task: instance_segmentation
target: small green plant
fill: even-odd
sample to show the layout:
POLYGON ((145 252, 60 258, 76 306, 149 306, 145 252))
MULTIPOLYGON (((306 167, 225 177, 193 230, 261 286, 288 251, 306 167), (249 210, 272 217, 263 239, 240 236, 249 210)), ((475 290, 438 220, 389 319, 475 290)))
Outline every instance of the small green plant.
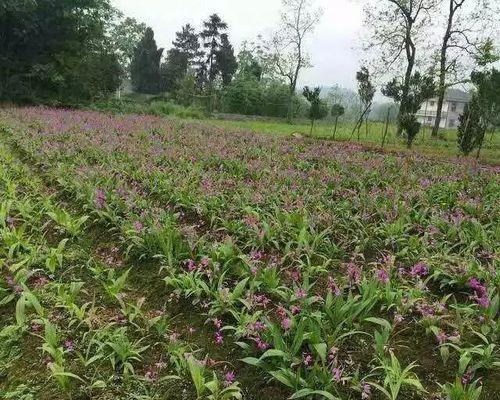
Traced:
POLYGON ((407 367, 403 368, 395 355, 391 351, 389 360, 386 358, 381 360, 381 365, 373 370, 383 372, 383 386, 380 385, 374 382, 369 382, 372 386, 376 388, 389 400, 397 400, 402 389, 406 387, 411 387, 420 392, 425 392, 424 388, 415 373, 410 371, 416 367, 416 363, 410 363, 407 367))

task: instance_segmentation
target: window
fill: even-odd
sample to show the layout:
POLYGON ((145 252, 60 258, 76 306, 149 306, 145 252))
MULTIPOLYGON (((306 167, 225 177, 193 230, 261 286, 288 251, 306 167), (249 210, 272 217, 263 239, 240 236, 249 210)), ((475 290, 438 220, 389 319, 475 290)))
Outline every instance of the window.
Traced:
POLYGON ((457 107, 457 103, 455 102, 451 102, 451 110, 452 112, 456 112, 457 107))
POLYGON ((435 101, 430 101, 430 105, 431 107, 435 106, 435 101))
POLYGON ((427 117, 427 122, 432 122, 432 117, 430 116, 427 117))
POLYGON ((455 127, 455 119, 450 119, 449 122, 449 127, 455 127))

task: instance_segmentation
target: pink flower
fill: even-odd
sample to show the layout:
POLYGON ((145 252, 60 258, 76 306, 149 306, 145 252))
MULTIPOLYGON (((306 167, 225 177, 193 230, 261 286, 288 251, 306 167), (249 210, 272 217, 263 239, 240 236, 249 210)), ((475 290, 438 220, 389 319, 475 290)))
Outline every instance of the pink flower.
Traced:
POLYGON ((286 318, 287 317, 287 313, 284 307, 280 305, 280 306, 277 307, 276 312, 279 318, 282 319, 286 318))
POLYGON ((296 293, 296 297, 299 298, 304 298, 308 295, 307 294, 303 289, 299 289, 296 293))
POLYGON ((355 264, 351 262, 347 264, 347 274, 348 278, 351 283, 359 284, 361 280, 361 269, 355 264))
POLYGON ((143 229, 143 225, 141 221, 135 221, 133 225, 134 226, 134 230, 138 233, 140 233, 143 229))
POLYGON ((437 334, 436 338, 439 344, 440 345, 445 344, 448 339, 448 338, 447 334, 443 331, 442 330, 437 334))
POLYGON ((413 266, 410 272, 410 275, 413 277, 423 277, 427 275, 429 271, 428 267, 425 263, 419 262, 413 266))
POLYGON ((187 261, 187 268, 189 272, 194 272, 192 271, 196 270, 196 264, 194 260, 191 259, 187 261))
POLYGON ((291 311, 292 315, 296 315, 300 313, 301 311, 301 307, 299 306, 294 305, 292 306, 291 307, 291 311))
POLYGON ((342 369, 337 367, 336 367, 332 369, 333 378, 336 382, 340 382, 342 377, 342 369))
POLYGON ((257 347, 261 350, 265 350, 270 347, 269 344, 263 341, 262 341, 260 337, 257 337, 253 340, 255 340, 257 347))
POLYGON ((332 294, 333 293, 336 296, 340 296, 342 293, 338 286, 337 285, 334 280, 330 275, 328 278, 328 285, 327 283, 328 288, 332 294))
POLYGON ((474 371, 471 369, 469 369, 462 375, 461 380, 462 384, 465 385, 469 384, 471 382, 474 375, 474 371))
POLYGON ((305 366, 309 366, 312 365, 313 361, 313 358, 311 354, 309 353, 304 353, 303 356, 303 362, 305 366))
POLYGON ((369 399, 371 396, 371 386, 368 384, 363 384, 362 387, 362 394, 361 398, 364 400, 369 399))
POLYGON ((331 362, 332 361, 334 360, 339 349, 336 347, 331 347, 328 354, 328 358, 331 362))
POLYGON ((216 318, 213 321, 214 325, 217 330, 220 330, 222 326, 222 321, 216 318))
POLYGON ((387 272, 383 269, 379 269, 377 270, 376 271, 376 278, 380 283, 385 284, 389 282, 389 276, 387 272))
POLYGON ((105 206, 106 202, 106 197, 105 192, 101 189, 96 189, 95 191, 94 202, 95 206, 97 209, 101 209, 105 206))
POLYGON ((232 371, 230 371, 225 374, 225 381, 224 383, 226 387, 231 385, 234 382, 235 378, 235 373, 232 371))
POLYGON ((284 318, 281 322, 281 327, 286 331, 290 329, 291 325, 292 322, 290 318, 284 318))
POLYGON ((223 343, 223 337, 220 331, 217 331, 215 334, 215 343, 219 345, 223 343))
POLYGON ((68 339, 64 341, 64 349, 69 352, 72 352, 74 349, 74 344, 72 340, 68 339))

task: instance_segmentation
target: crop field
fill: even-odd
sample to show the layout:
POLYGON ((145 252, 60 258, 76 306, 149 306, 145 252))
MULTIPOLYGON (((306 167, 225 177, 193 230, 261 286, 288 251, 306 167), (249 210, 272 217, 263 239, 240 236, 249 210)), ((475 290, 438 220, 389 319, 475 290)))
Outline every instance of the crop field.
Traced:
POLYGON ((234 127, 140 115, 34 108, 0 108, 0 398, 29 400, 70 399, 193 399, 229 400, 234 399, 404 399, 492 400, 500 398, 500 327, 499 312, 500 264, 500 168, 466 159, 439 158, 415 153, 387 153, 364 148, 360 144, 260 134, 234 127))

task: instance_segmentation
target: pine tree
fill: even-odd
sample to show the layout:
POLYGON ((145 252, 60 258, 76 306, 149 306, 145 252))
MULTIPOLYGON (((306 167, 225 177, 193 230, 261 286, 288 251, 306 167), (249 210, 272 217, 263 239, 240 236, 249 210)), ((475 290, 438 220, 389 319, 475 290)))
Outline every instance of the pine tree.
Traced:
POLYGON ((221 75, 222 79, 223 85, 226 86, 231 82, 234 75, 236 71, 238 66, 234 52, 233 46, 229 43, 228 35, 224 33, 225 34, 221 34, 221 44, 220 49, 217 53, 216 60, 217 64, 217 68, 221 75))
POLYGON ((195 61, 199 57, 204 54, 200 50, 199 36, 195 32, 194 28, 189 24, 183 26, 181 31, 176 32, 176 39, 172 43, 174 47, 178 52, 184 54, 187 60, 189 66, 192 66, 195 61))
POLYGON ((205 66, 206 76, 210 84, 213 84, 219 73, 216 57, 221 47, 221 31, 225 31, 227 28, 227 24, 221 20, 221 18, 216 14, 212 14, 208 20, 203 23, 204 28, 200 35, 204 41, 203 47, 207 49, 205 66))
POLYGON ((131 76, 133 85, 136 91, 142 93, 155 94, 161 91, 161 85, 160 62, 163 52, 162 48, 158 49, 154 37, 154 33, 151 28, 147 28, 143 37, 135 50, 133 59, 131 65, 131 76))
POLYGON ((171 92, 177 90, 180 81, 186 74, 188 70, 189 63, 188 56, 184 53, 175 48, 171 48, 167 53, 167 58, 166 62, 162 64, 161 69, 161 74, 163 86, 162 88, 164 91, 171 92))

